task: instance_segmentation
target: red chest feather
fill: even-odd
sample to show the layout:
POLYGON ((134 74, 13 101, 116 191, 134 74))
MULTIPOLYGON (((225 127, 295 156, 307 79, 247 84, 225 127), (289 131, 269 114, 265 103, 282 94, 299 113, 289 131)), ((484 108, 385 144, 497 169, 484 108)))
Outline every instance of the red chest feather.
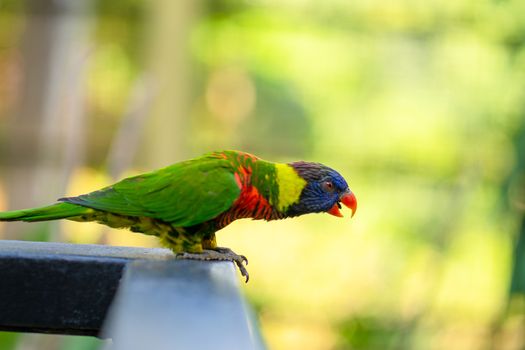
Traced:
POLYGON ((248 167, 239 166, 234 175, 241 192, 238 199, 233 204, 230 210, 222 214, 217 218, 219 227, 221 228, 227 225, 236 219, 247 218, 271 220, 272 219, 277 218, 274 209, 267 200, 259 193, 258 189, 251 184, 252 169, 248 167))

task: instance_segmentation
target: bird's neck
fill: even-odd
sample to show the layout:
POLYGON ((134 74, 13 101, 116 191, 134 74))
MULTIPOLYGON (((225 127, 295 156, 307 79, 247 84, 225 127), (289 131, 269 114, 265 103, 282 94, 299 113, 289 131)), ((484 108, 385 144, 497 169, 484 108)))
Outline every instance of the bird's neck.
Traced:
POLYGON ((306 181, 301 178, 290 164, 270 163, 245 153, 232 152, 228 154, 223 154, 225 159, 229 159, 235 179, 240 190, 239 196, 230 209, 215 219, 216 229, 221 229, 236 219, 247 218, 273 220, 300 215, 293 210, 295 204, 299 202, 302 190, 306 185, 306 181))
POLYGON ((259 202, 261 207, 271 207, 272 214, 263 217, 268 220, 271 217, 279 218, 286 217, 290 207, 299 202, 302 191, 306 185, 306 181, 296 172, 292 165, 283 163, 271 163, 260 159, 242 158, 243 161, 238 164, 235 172, 235 176, 241 190, 241 198, 244 198, 248 193, 251 199, 249 202, 259 202))

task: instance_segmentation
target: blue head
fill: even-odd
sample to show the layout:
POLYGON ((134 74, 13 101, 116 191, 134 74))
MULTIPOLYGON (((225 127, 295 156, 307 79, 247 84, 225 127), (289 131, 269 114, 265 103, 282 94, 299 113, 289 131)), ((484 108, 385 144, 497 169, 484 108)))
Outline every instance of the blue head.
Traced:
POLYGON ((355 212, 357 205, 356 199, 354 195, 350 190, 346 181, 338 172, 328 167, 318 163, 304 162, 299 162, 289 163, 296 171, 307 183, 302 192, 298 203, 291 205, 286 214, 289 216, 296 216, 308 213, 312 213, 327 212, 333 215, 342 217, 340 210, 342 202, 352 210, 352 217, 355 212))

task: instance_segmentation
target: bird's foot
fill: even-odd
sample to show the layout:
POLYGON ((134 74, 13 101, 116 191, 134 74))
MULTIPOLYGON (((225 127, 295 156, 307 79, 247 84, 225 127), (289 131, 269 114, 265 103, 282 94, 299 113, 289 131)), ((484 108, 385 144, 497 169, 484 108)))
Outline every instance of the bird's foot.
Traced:
POLYGON ((188 253, 186 252, 178 253, 176 257, 179 259, 186 259, 206 261, 216 260, 219 261, 231 261, 235 263, 239 269, 240 273, 246 278, 245 282, 247 283, 249 279, 249 275, 246 269, 245 265, 249 264, 247 258, 243 255, 239 255, 232 251, 231 249, 222 247, 217 247, 213 249, 204 249, 202 253, 188 253))

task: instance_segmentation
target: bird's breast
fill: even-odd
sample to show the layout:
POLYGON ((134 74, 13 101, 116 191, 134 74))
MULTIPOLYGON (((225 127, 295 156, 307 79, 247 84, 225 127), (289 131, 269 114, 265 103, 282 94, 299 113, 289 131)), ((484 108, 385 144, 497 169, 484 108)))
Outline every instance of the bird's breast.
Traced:
POLYGON ((254 185, 246 185, 241 188, 241 192, 238 198, 229 210, 217 217, 219 229, 231 223, 232 221, 243 218, 250 218, 258 220, 262 219, 266 220, 270 220, 282 218, 282 216, 268 201, 259 191, 254 185))

